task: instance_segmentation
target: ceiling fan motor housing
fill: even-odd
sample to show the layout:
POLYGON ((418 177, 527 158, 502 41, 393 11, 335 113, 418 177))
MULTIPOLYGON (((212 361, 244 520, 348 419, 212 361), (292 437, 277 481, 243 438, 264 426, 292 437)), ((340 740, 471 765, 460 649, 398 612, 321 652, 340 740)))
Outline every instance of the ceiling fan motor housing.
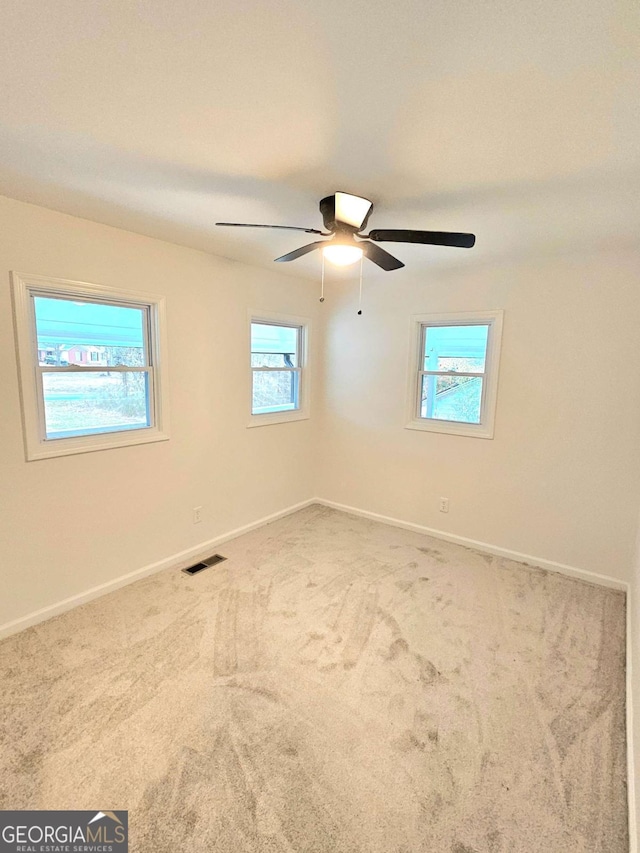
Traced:
MULTIPOLYGON (((319 204, 319 208, 322 215, 325 228, 331 232, 341 232, 349 234, 355 234, 362 231, 365 227, 373 207, 372 203, 359 225, 353 224, 336 217, 336 193, 322 199, 319 204)), ((352 198, 358 202, 362 201, 366 203, 366 200, 347 194, 342 193, 340 197, 352 198)))
POLYGON ((331 195, 322 199, 319 204, 319 208, 322 215, 325 229, 332 232, 336 230, 337 226, 335 219, 335 195, 331 195))

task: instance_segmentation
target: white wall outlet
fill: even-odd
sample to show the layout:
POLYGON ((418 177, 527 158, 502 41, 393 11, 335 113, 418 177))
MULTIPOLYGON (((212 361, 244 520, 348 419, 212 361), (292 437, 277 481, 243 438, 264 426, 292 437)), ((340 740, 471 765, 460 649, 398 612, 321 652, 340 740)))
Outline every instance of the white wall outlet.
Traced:
POLYGON ((446 497, 440 497, 439 502, 439 511, 443 513, 449 513, 449 499, 446 497))
POLYGON ((199 506, 193 509, 193 523, 196 524, 202 522, 202 513, 203 507, 199 506))

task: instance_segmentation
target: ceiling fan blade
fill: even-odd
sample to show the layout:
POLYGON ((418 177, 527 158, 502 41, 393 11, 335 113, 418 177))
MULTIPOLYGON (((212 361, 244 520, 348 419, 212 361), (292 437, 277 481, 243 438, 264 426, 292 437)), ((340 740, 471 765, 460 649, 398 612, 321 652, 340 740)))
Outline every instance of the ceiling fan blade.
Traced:
POLYGON ((377 229, 372 231, 367 235, 362 235, 378 242, 382 241, 425 244, 469 248, 473 247, 475 243, 475 235, 466 233, 450 232, 424 231, 392 229, 377 229))
POLYGON ((238 227, 263 228, 267 228, 289 230, 304 231, 302 232, 329 236, 322 231, 315 229, 292 226, 272 225, 239 223, 223 222, 216 222, 215 226, 238 227))
POLYGON ((404 267, 404 264, 385 250, 373 243, 367 242, 358 242, 358 245, 362 250, 365 256, 370 260, 386 271, 390 271, 404 267))
POLYGON ((313 243, 308 244, 289 253, 275 259, 275 262, 285 262, 292 261, 320 247, 329 241, 317 241, 313 243))

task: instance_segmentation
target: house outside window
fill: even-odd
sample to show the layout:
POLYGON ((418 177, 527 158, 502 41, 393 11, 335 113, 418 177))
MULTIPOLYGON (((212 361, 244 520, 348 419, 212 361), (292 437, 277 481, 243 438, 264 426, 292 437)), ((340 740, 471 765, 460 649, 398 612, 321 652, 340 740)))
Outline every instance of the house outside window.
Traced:
POLYGON ((413 348, 410 367, 409 416, 407 428, 487 438, 493 438, 497 390, 503 311, 437 315, 418 315, 412 319, 412 336, 413 348))
POLYGON ((22 399, 26 457, 30 460, 168 439, 168 415, 163 386, 166 376, 166 344, 164 338, 164 300, 158 297, 96 285, 13 273, 12 279, 22 399))
POLYGON ((309 328, 308 320, 280 315, 256 316, 251 314, 250 323, 251 414, 249 427, 309 418, 309 392, 306 366, 309 328))

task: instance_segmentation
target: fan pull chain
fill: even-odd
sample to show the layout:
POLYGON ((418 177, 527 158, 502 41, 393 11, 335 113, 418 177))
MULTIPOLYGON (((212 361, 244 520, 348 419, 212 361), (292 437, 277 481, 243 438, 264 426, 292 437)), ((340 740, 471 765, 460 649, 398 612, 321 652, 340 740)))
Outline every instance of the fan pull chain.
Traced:
POLYGON ((360 269, 359 292, 359 309, 357 313, 358 315, 362 315, 361 304, 362 306, 362 290, 363 268, 363 255, 360 260, 360 269))
POLYGON ((325 268, 325 258, 322 252, 322 256, 321 289, 321 296, 319 300, 322 304, 324 301, 324 290, 325 268))

